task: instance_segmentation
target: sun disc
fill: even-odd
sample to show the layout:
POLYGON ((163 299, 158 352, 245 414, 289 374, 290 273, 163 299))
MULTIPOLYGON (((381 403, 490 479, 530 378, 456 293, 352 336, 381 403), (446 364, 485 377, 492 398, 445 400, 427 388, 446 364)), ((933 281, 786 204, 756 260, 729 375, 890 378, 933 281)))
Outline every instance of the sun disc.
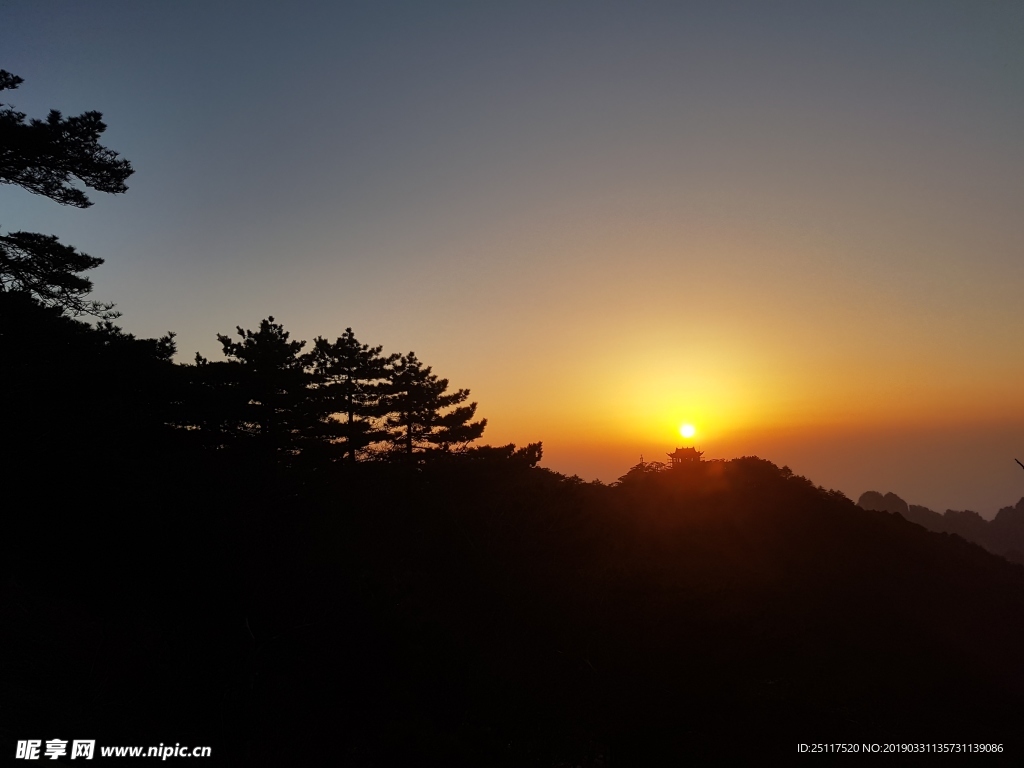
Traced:
POLYGON ((694 436, 696 431, 692 425, 688 424, 683 424, 680 428, 681 435, 685 438, 690 438, 694 436))

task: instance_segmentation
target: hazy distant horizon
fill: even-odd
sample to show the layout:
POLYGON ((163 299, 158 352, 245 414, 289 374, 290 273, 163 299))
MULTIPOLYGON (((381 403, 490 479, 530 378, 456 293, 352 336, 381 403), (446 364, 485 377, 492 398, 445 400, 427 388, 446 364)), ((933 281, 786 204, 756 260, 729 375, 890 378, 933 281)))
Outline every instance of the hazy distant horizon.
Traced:
POLYGON ((894 492, 910 504, 926 506, 941 514, 949 509, 974 511, 991 520, 1001 508, 1015 505, 1024 495, 1024 471, 1014 462, 1014 448, 1020 444, 1018 427, 991 428, 986 436, 988 451, 978 451, 975 438, 965 435, 962 441, 961 466, 932 431, 899 436, 899 443, 883 452, 875 450, 879 442, 891 442, 892 437, 866 432, 814 443, 784 435, 742 435, 732 440, 666 440, 662 446, 651 443, 621 450, 611 457, 587 455, 578 445, 572 452, 583 459, 565 456, 556 445, 552 451, 546 442, 544 466, 588 480, 614 481, 643 457, 645 461, 665 461, 665 454, 677 446, 692 444, 705 451, 705 459, 730 459, 753 454, 781 466, 788 465, 793 471, 826 488, 840 490, 855 502, 865 491, 894 492))

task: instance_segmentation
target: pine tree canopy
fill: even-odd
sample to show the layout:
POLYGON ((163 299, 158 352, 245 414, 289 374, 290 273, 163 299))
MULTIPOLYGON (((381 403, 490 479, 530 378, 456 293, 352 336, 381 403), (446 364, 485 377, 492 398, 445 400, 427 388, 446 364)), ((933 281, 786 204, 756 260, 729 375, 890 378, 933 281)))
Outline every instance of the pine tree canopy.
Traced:
MULTIPOLYGON (((13 184, 62 204, 85 208, 92 204, 87 195, 73 184, 73 180, 98 191, 116 194, 127 191, 126 180, 134 171, 130 163, 99 143, 99 137, 106 129, 101 112, 91 111, 64 119, 59 111, 52 109, 45 120, 33 119, 26 123, 26 115, 0 103, 0 183, 13 184)), ((15 89, 23 82, 22 78, 0 69, 0 91, 15 89)))
POLYGON ((25 232, 15 232, 0 236, 0 290, 27 293, 44 306, 58 308, 73 316, 88 314, 111 320, 119 314, 112 311, 113 304, 85 299, 92 289, 92 281, 79 274, 103 264, 103 260, 78 251, 74 247, 61 244, 56 236, 25 232))
POLYGON ((238 341, 224 334, 217 334, 227 361, 211 363, 198 354, 192 371, 196 405, 186 420, 206 431, 208 441, 218 446, 252 437, 270 453, 297 454, 308 439, 326 437, 324 426, 325 416, 311 391, 312 377, 307 373, 308 357, 300 354, 305 341, 290 341, 288 333, 272 316, 261 321, 259 329, 254 331, 237 327, 238 341))
POLYGON ((310 355, 319 397, 326 407, 334 412, 338 439, 334 445, 351 461, 355 461, 359 452, 371 445, 386 438, 388 433, 379 427, 378 421, 385 415, 385 385, 389 378, 391 365, 398 359, 398 355, 382 356, 382 346, 371 347, 358 341, 351 328, 346 328, 345 333, 332 344, 322 337, 315 338, 314 348, 310 355))
POLYGON ((449 451, 453 448, 462 447, 480 437, 486 426, 486 419, 472 422, 477 406, 475 402, 462 406, 470 394, 467 388, 448 393, 448 381, 433 374, 431 367, 422 365, 414 353, 402 356, 394 365, 387 402, 389 415, 385 422, 390 429, 392 450, 410 457, 415 453, 432 450, 449 451))

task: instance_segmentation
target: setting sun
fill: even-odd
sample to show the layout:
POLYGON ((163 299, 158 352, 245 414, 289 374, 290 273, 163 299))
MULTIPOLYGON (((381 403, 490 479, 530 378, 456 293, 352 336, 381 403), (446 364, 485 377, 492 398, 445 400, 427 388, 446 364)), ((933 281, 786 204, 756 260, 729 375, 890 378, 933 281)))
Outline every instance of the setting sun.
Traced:
POLYGON ((680 428, 680 434, 685 438, 691 438, 695 435, 696 429, 690 424, 683 424, 680 428))

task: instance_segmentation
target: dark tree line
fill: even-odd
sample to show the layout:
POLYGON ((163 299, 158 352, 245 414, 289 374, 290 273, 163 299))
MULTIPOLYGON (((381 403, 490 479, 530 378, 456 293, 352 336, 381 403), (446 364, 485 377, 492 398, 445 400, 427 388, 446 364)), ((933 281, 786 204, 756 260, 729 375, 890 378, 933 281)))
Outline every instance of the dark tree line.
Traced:
POLYGON ((350 327, 334 343, 317 336, 312 349, 304 353, 305 341, 293 341, 280 323, 270 316, 255 331, 237 328, 237 338, 218 334, 225 360, 213 363, 197 353, 194 366, 187 366, 188 392, 177 426, 198 431, 202 443, 219 449, 248 443, 281 458, 300 456, 318 461, 377 459, 411 461, 437 454, 451 455, 465 451, 485 431, 486 419, 474 421, 477 403, 467 403, 469 389, 449 390, 449 384, 421 362, 414 353, 384 355, 381 347, 359 343, 350 327))

